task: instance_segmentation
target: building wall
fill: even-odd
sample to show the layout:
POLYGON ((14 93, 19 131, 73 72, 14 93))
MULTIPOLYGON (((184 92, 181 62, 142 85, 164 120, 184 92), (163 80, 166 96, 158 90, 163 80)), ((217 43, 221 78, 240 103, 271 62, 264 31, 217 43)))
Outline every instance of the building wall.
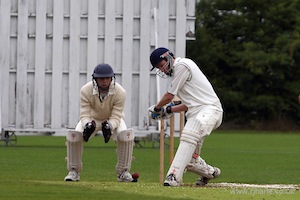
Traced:
POLYGON ((156 126, 155 122, 149 120, 147 108, 156 102, 156 101, 166 89, 168 81, 158 79, 154 72, 150 72, 149 56, 154 47, 165 46, 174 52, 176 56, 185 56, 186 40, 194 40, 193 36, 187 36, 187 33, 195 33, 195 0, 42 0, 0 0, 0 65, 1 69, 0 82, 1 104, 0 129, 10 127, 21 129, 31 128, 39 130, 47 128, 56 129, 74 128, 79 119, 79 91, 82 85, 91 80, 92 69, 99 63, 108 63, 114 68, 117 82, 121 83, 127 91, 127 96, 125 112, 127 126, 143 130, 149 126, 156 126), (163 85, 157 87, 157 83, 163 85))

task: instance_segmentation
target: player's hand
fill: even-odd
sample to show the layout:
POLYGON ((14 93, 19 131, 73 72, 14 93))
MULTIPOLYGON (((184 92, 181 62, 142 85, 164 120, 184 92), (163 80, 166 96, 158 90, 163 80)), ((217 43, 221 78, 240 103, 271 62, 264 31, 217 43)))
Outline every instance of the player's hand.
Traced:
POLYGON ((92 134, 95 130, 96 126, 96 124, 94 120, 91 120, 93 121, 87 123, 84 128, 83 134, 83 138, 85 142, 88 142, 89 139, 92 134))
POLYGON ((171 107, 175 105, 172 102, 163 107, 159 110, 155 109, 155 105, 153 105, 148 109, 151 119, 155 120, 166 119, 170 118, 173 114, 172 110, 171 112, 171 107))
POLYGON ((164 107, 159 110, 158 110, 154 107, 157 105, 152 105, 152 106, 148 108, 149 113, 151 118, 155 120, 159 119, 164 115, 162 114, 166 111, 164 111, 164 107))
POLYGON ((102 123, 102 131, 105 143, 107 143, 109 140, 112 134, 111 132, 112 132, 110 123, 106 120, 102 123))
POLYGON ((166 105, 165 111, 165 115, 173 113, 171 109, 171 107, 175 105, 173 102, 170 102, 170 103, 166 105))

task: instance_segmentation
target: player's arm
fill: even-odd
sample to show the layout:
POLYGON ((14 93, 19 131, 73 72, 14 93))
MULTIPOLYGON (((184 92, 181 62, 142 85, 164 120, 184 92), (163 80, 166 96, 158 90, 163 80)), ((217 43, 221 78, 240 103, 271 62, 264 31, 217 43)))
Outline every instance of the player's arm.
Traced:
POLYGON ((80 93, 80 118, 83 125, 87 124, 87 123, 91 122, 92 118, 91 113, 91 103, 88 96, 87 92, 85 88, 81 88, 80 93))
MULTIPOLYGON (((177 91, 183 86, 185 82, 191 78, 191 74, 189 69, 184 65, 180 65, 177 67, 177 71, 174 75, 170 88, 169 88, 167 93, 164 94, 160 101, 156 104, 155 109, 156 107, 155 111, 157 111, 165 105, 171 102, 174 98, 175 94, 177 94, 177 91)), ((175 108, 174 107, 174 111, 172 106, 172 112, 176 112, 186 111, 188 109, 186 106, 183 105, 175 108)))
POLYGON ((169 94, 168 92, 164 94, 160 101, 156 104, 155 109, 158 111, 165 105, 171 102, 174 97, 174 95, 170 93, 169 94))
POLYGON ((110 120, 108 120, 112 127, 112 130, 116 128, 120 125, 120 121, 123 116, 124 109, 125 103, 126 95, 125 91, 124 93, 118 92, 116 95, 116 99, 114 100, 114 104, 112 108, 111 115, 109 119, 110 120))
POLYGON ((188 109, 188 107, 187 106, 183 104, 180 104, 178 105, 173 106, 169 109, 171 109, 171 112, 176 112, 174 113, 178 112, 187 111, 188 109))
POLYGON ((93 120, 91 114, 90 116, 91 110, 91 103, 88 97, 87 91, 82 88, 80 92, 80 113, 81 121, 84 126, 83 134, 83 138, 85 142, 89 142, 88 141, 90 137, 93 133, 95 131, 96 125, 95 121, 93 120))
POLYGON ((116 100, 115 98, 114 104, 112 109, 110 118, 102 123, 102 131, 104 138, 105 143, 107 143, 109 140, 112 134, 112 131, 120 125, 120 121, 123 116, 123 111, 125 104, 126 94, 125 90, 124 92, 118 92, 117 90, 116 96, 116 100))

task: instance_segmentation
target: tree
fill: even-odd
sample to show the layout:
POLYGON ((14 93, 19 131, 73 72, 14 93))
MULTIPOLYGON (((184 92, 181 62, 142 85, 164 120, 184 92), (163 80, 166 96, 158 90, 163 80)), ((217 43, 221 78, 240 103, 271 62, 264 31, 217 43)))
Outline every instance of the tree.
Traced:
POLYGON ((300 123, 300 112, 297 102, 297 98, 300 92, 300 0, 279 0, 275 1, 269 0, 253 0, 249 1, 245 0, 233 0, 229 1, 217 0, 201 0, 196 7, 196 41, 190 41, 187 45, 187 56, 193 58, 200 66, 204 72, 212 82, 223 103, 224 109, 224 122, 234 122, 238 124, 258 124, 263 121, 275 121, 277 125, 281 125, 285 121, 292 121, 296 123, 300 123))

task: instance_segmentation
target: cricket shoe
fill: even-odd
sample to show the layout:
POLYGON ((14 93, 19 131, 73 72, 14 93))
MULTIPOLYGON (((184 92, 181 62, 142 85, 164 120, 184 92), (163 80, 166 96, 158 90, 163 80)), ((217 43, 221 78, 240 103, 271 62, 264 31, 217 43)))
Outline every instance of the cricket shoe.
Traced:
POLYGON ((123 173, 119 175, 117 180, 119 181, 117 182, 132 182, 133 180, 132 176, 128 171, 124 171, 123 173))
POLYGON ((164 182, 164 186, 170 186, 175 187, 179 186, 179 183, 178 183, 174 174, 169 174, 164 182))
POLYGON ((64 180, 67 181, 79 181, 80 179, 80 173, 77 172, 73 170, 72 170, 70 171, 69 172, 67 176, 66 176, 64 180))
POLYGON ((212 173, 213 177, 214 178, 208 178, 203 176, 199 177, 196 181, 196 185, 199 186, 206 186, 204 185, 208 184, 209 180, 214 179, 220 176, 221 172, 221 170, 219 168, 215 167, 214 166, 214 170, 215 170, 213 174, 212 173))

